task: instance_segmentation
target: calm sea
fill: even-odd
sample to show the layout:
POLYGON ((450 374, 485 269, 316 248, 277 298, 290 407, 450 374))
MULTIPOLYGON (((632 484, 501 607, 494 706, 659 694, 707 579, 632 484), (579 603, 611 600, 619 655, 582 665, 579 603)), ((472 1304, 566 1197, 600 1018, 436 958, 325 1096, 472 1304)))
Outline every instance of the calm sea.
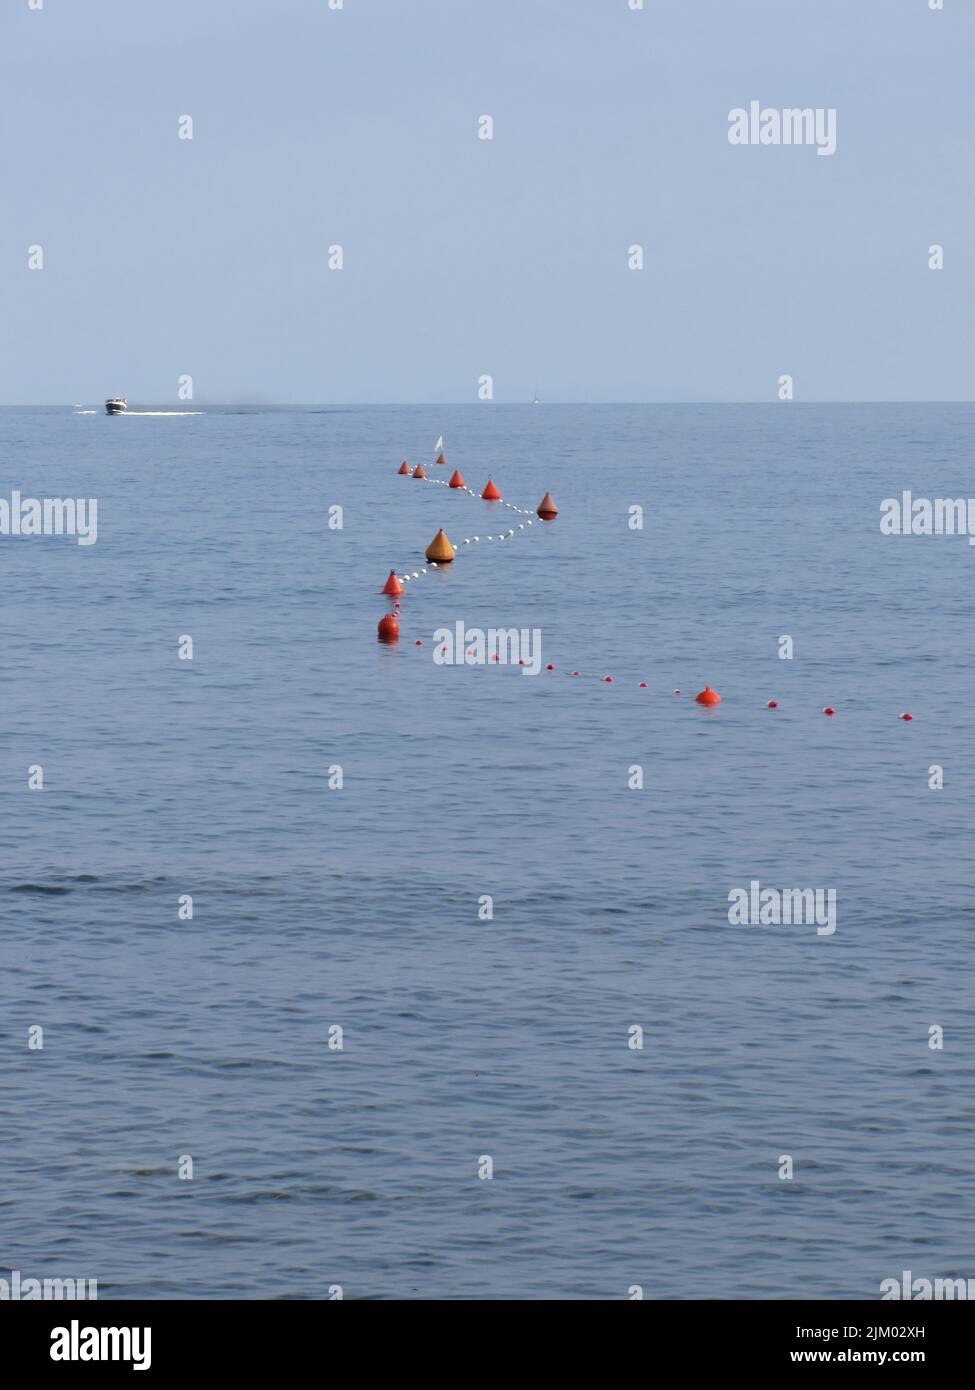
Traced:
POLYGON ((0 411, 0 495, 97 497, 98 540, 0 537, 3 641, 0 799, 4 1184, 0 1188, 0 1274, 97 1278, 100 1297, 329 1297, 526 1298, 733 1298, 877 1298, 884 1277, 975 1275, 973 893, 975 553, 962 538, 882 537, 879 505, 886 496, 969 496, 975 406, 761 405, 208 409, 196 416, 119 418, 49 409, 0 411), (728 925, 728 892, 751 883, 836 890, 837 928, 728 925), (460 619, 468 626, 540 629, 543 668, 435 665, 433 631, 460 619), (461 547, 456 565, 408 583, 398 646, 376 643, 388 570, 414 570, 439 526, 461 547), (508 500, 531 511, 550 489, 560 514, 549 526, 460 492, 396 475, 403 457, 442 478, 457 466, 478 494, 491 474, 508 500), (724 697, 714 713, 692 703, 707 681, 724 697), (450 469, 432 463, 442 432, 450 469))

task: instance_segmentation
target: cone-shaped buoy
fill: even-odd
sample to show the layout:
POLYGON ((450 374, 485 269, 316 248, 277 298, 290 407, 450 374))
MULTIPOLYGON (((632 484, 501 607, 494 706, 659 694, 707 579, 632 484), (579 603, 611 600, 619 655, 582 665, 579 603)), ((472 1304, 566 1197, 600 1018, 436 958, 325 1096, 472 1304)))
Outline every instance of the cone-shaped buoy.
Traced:
POLYGON ((427 476, 423 468, 422 464, 418 464, 412 475, 415 478, 425 479, 427 476))
POLYGON ((441 452, 436 459, 436 465, 447 465, 447 460, 443 452, 441 452))
POLYGON ((481 495, 483 500, 501 500, 501 494, 493 480, 489 478, 486 486, 481 495))
POLYGON ((537 509, 537 515, 541 518, 547 520, 553 520, 557 515, 557 508, 550 494, 547 491, 537 509))
POLYGON ((425 554, 428 561, 435 562, 442 564, 453 561, 454 557, 454 549, 444 531, 440 529, 426 550, 425 554))
POLYGON ((399 641, 399 624, 395 614, 386 614, 379 622, 377 631, 378 641, 386 643, 393 643, 399 641))
POLYGON ((397 472, 401 475, 408 475, 410 472, 410 470, 408 462, 404 460, 397 472))
POLYGON ((711 690, 710 686, 706 686, 705 690, 699 693, 695 698, 697 703, 707 706, 715 706, 721 703, 721 698, 719 694, 711 690))
POLYGON ((403 594, 403 586, 396 573, 395 570, 391 570, 388 578, 381 592, 386 595, 393 596, 397 596, 403 594))
POLYGON ((449 482, 449 487, 453 489, 461 489, 466 488, 466 484, 459 470, 455 470, 449 482))

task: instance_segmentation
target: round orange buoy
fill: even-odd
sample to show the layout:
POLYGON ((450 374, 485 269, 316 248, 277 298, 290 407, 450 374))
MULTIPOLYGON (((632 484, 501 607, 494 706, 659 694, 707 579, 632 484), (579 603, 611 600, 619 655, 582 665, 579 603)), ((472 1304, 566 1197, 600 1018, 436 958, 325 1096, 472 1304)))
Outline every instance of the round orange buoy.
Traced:
POLYGON ((696 702, 709 707, 718 705, 721 701, 721 697, 718 693, 711 690, 710 686, 706 686, 705 690, 701 692, 695 697, 696 702))
POLYGON ((557 508, 550 494, 547 491, 537 509, 537 515, 541 518, 547 520, 553 520, 557 515, 557 508))
POLYGON ((609 675, 604 677, 604 682, 609 683, 613 683, 613 677, 609 675))
POLYGON ((555 668, 554 664, 550 663, 549 662, 546 669, 549 670, 554 670, 555 668))
POLYGON ((436 465, 447 465, 447 460, 444 453, 441 451, 436 459, 436 465))
POLYGON ((501 500, 501 493, 490 477, 485 488, 481 495, 483 500, 501 500))
POLYGON ((415 644, 415 645, 419 646, 423 644, 421 639, 416 639, 415 644))
POLYGON ((450 479, 448 486, 453 489, 461 489, 466 488, 466 484, 459 470, 455 470, 450 479))
POLYGON ((911 722, 913 718, 912 714, 905 712, 899 716, 901 720, 911 722))
POLYGON ((388 578, 381 592, 386 595, 393 596, 401 595, 403 592, 403 585, 396 574, 395 570, 391 570, 388 578))
POLYGON ((835 715, 836 710, 832 707, 824 707, 823 712, 826 715, 831 717, 835 715))
POLYGON ((573 677, 577 677, 581 676, 582 673, 579 671, 575 671, 571 673, 573 677))
POLYGON ((455 552, 453 547, 444 531, 440 529, 427 548, 425 554, 428 561, 444 564, 453 561, 455 552))
POLYGON ((398 471, 399 475, 408 475, 410 472, 410 470, 408 462, 404 460, 401 465, 398 471))
POLYGON ((386 643, 393 643, 399 641, 399 624, 394 614, 387 614, 379 621, 377 633, 378 641, 386 643))
POLYGON ((777 701, 773 700, 767 701, 767 708, 772 709, 777 709, 778 705, 777 701))
POLYGON ((638 688, 648 688, 648 683, 644 681, 645 682, 640 682, 640 687, 638 688))
POLYGON ((412 475, 415 478, 425 479, 427 476, 423 468, 422 464, 418 464, 412 475))

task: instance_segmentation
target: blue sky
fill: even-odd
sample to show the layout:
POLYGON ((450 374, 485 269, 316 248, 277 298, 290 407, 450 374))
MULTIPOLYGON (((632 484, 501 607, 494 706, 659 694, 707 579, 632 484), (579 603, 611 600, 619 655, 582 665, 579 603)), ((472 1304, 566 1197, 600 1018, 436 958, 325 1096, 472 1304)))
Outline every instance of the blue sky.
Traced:
POLYGON ((93 401, 118 392, 143 403, 175 401, 179 377, 192 374, 197 402, 475 402, 481 374, 493 376, 495 400, 648 401, 775 400, 781 374, 794 376, 796 400, 972 399, 975 5, 953 0, 934 13, 926 0, 653 0, 635 12, 626 0, 351 0, 334 12, 325 0, 43 0, 5 0, 0 14, 0 121, 4 214, 0 222, 0 400, 10 404, 93 401), (767 107, 836 107, 837 154, 823 158, 810 147, 735 147, 728 143, 728 112, 755 99, 767 107), (928 246, 945 246, 945 270, 928 270, 928 246), (645 270, 628 270, 627 247, 644 246, 645 270), (477 139, 478 116, 493 116, 494 140, 477 139), (328 246, 343 246, 344 269, 328 270, 328 246), (44 270, 26 268, 31 245, 43 246, 44 270), (178 119, 193 116, 194 140, 178 139, 178 119))

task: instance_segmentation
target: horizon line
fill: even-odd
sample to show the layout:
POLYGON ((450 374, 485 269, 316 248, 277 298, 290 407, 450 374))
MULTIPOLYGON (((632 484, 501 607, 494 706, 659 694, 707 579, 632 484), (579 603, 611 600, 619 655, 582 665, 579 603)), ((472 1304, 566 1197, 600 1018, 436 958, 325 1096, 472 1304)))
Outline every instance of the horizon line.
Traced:
MULTIPOLYGON (((497 406, 527 408, 537 408, 534 402, 520 401, 296 401, 196 400, 188 401, 156 400, 146 398, 135 400, 137 405, 161 405, 172 409, 229 408, 274 409, 341 408, 369 409, 374 408, 444 408, 497 406)), ((817 398, 783 401, 776 399, 673 400, 559 400, 539 401, 537 406, 710 406, 739 405, 747 406, 856 405, 950 405, 975 404, 975 398, 817 398)), ((85 402, 0 402, 0 409, 71 409, 104 406, 103 399, 85 402)))

